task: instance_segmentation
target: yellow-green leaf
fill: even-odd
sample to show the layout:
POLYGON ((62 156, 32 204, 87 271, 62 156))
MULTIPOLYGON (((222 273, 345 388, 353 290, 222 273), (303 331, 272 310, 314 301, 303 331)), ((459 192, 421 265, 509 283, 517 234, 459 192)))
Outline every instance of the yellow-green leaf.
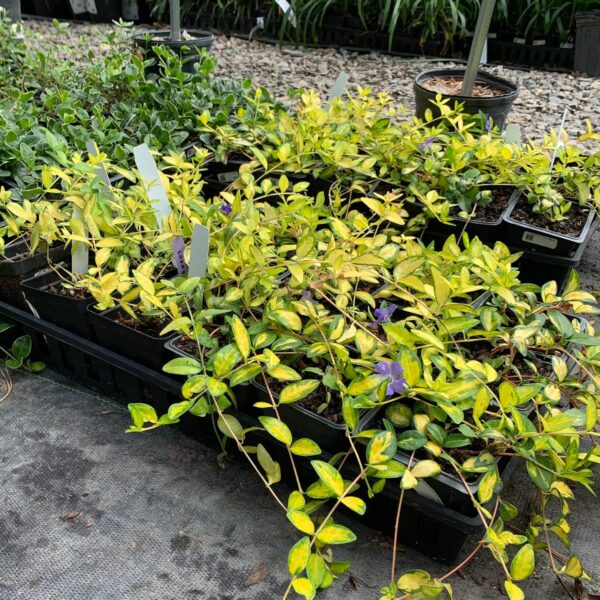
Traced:
POLYGON ((295 382, 288 385, 282 389, 279 395, 279 404, 288 404, 296 402, 308 395, 317 388, 320 383, 320 380, 303 380, 301 381, 295 382))
POLYGON ((291 432, 287 425, 277 418, 266 416, 260 416, 259 420, 267 432, 274 438, 288 446, 292 444, 293 437, 291 432))
POLYGON ((292 586, 294 590, 297 594, 302 595, 307 600, 312 600, 315 596, 315 590, 311 582, 306 578, 297 578, 292 581, 292 586))
POLYGON ((341 500, 344 505, 351 510, 361 515, 365 514, 366 508, 366 504, 361 498, 354 496, 346 496, 341 500))
POLYGON ((382 378, 378 375, 373 374, 363 378, 353 380, 348 387, 348 394, 355 396, 359 396, 367 394, 377 388, 382 382, 382 378))
POLYGON ((311 464, 315 470, 319 478, 332 492, 338 496, 342 495, 344 491, 344 483, 341 476, 335 467, 323 461, 313 460, 311 464))
POLYGON ((414 465, 411 469, 413 476, 417 478, 422 478, 431 477, 437 475, 441 472, 441 466, 436 462, 432 460, 421 460, 414 465))
POLYGON ((512 560, 510 567, 510 573, 513 580, 520 581, 530 576, 533 572, 535 565, 535 554, 533 546, 530 544, 526 544, 521 547, 512 560))
POLYGON ((316 456, 321 454, 321 450, 317 443, 307 438, 302 438, 295 441, 292 445, 290 449, 292 453, 298 456, 316 456))
POLYGON ((275 319, 281 324, 285 327, 292 330, 297 332, 301 331, 302 327, 302 323, 300 317, 295 313, 291 311, 287 310, 277 310, 272 313, 275 319))
POLYGON ((525 600, 525 596, 522 590, 515 584, 510 581, 506 580, 504 583, 505 589, 510 600, 525 600))
POLYGON ((580 561, 578 557, 573 554, 569 559, 565 566, 562 567, 559 572, 567 575, 573 578, 578 578, 582 577, 584 573, 583 568, 580 561))
POLYGON ((377 341, 375 337, 366 332, 361 329, 358 329, 355 335, 355 341, 358 351, 364 356, 369 354, 373 352, 377 345, 377 341))
POLYGON ((260 464, 266 473, 268 482, 271 486, 281 480, 281 471, 279 463, 273 460, 268 452, 261 443, 257 445, 257 457, 260 464))
POLYGON ((240 361, 240 354, 237 348, 232 344, 228 344, 220 349, 215 355, 213 361, 213 366, 214 372, 218 377, 222 377, 230 373, 233 368, 240 361))
POLYGON ((349 529, 341 525, 330 525, 323 528, 318 534, 317 538, 321 543, 332 545, 349 543, 356 540, 356 535, 349 529))
POLYGON ((407 347, 403 346, 400 350, 398 359, 404 370, 404 376, 408 386, 413 386, 417 385, 421 377, 421 363, 416 353, 407 347))
POLYGON ((237 315, 232 318, 232 330, 237 347, 244 358, 248 358, 251 351, 251 344, 250 337, 242 320, 237 315))
POLYGON ((270 376, 281 381, 296 381, 301 379, 301 375, 294 370, 290 367, 282 364, 278 364, 267 371, 270 376))
POLYGON ((287 513, 287 517, 290 522, 299 530, 304 533, 310 535, 314 534, 315 530, 314 524, 312 520, 308 514, 300 510, 292 510, 287 513))
POLYGON ((309 537, 305 536, 298 541, 290 550, 288 557, 288 569, 291 575, 299 575, 306 567, 311 554, 311 546, 309 537))
POLYGON ((168 411, 168 415, 169 419, 174 420, 179 419, 182 415, 186 413, 195 402, 191 400, 187 400, 181 402, 170 405, 168 411))
POLYGON ((243 435, 243 427, 235 417, 231 415, 227 414, 223 414, 218 417, 217 425, 224 435, 230 438, 235 439, 242 441, 244 436, 243 435))

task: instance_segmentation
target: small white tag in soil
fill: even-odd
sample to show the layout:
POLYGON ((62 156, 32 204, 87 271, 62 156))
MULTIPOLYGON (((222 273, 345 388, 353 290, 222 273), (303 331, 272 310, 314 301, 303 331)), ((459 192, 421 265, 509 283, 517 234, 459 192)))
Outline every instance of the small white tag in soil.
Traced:
MULTIPOLYGON (((78 275, 85 274, 88 272, 89 262, 89 246, 81 242, 73 242, 71 261, 71 270, 73 274, 78 275)), ((83 216, 80 207, 73 207, 72 219, 83 222, 83 216)))
POLYGON ((296 27, 296 19, 295 14, 291 6, 287 0, 275 0, 281 9, 284 14, 287 15, 288 20, 293 27, 296 27))
POLYGON ((522 240, 536 245, 550 249, 556 249, 558 243, 557 239, 530 232, 525 232, 523 235, 522 240))
POLYGON ((189 277, 204 277, 206 273, 206 269, 208 260, 209 242, 210 235, 208 228, 198 223, 194 228, 192 239, 190 260, 189 269, 189 277))
POLYGON ((510 143, 514 144, 521 145, 521 127, 517 124, 508 124, 505 129, 504 134, 504 139, 506 143, 510 143))
POLYGON ((345 72, 340 72, 329 93, 328 102, 335 98, 340 97, 344 94, 349 80, 349 75, 345 72))
POLYGON ((74 15, 79 15, 87 12, 87 4, 86 0, 70 0, 71 9, 74 15))
POLYGON ((160 179, 160 174, 153 158, 146 144, 142 144, 134 148, 134 158, 150 200, 154 205, 154 210, 159 226, 161 226, 163 217, 168 218, 171 214, 171 208, 167 196, 160 179))

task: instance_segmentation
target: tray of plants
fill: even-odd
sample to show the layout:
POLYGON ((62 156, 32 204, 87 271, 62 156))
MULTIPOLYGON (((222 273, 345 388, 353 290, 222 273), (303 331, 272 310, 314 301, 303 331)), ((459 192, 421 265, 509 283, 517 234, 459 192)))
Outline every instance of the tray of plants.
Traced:
POLYGON ((123 403, 149 402, 161 410, 165 410, 180 397, 181 381, 146 367, 74 333, 16 307, 0 302, 0 314, 19 324, 27 335, 31 336, 33 347, 33 354, 44 361, 49 367, 66 376, 97 392, 114 398, 123 403))
POLYGON ((593 210, 573 204, 567 214, 559 220, 551 220, 548 213, 534 212, 523 193, 513 196, 505 217, 507 225, 507 241, 508 245, 529 250, 533 252, 539 252, 565 258, 573 258, 577 253, 580 247, 585 246, 598 225, 599 220, 593 210))

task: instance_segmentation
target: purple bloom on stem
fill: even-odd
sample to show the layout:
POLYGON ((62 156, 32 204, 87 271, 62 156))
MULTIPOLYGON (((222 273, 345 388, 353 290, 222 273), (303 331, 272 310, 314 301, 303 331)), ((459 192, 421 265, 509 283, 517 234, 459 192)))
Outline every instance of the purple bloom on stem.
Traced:
POLYGON ((381 307, 374 310, 374 315, 376 319, 370 326, 373 328, 384 322, 389 322, 391 319, 391 317, 398 307, 394 304, 388 304, 387 308, 381 307))
POLYGON ((232 211, 232 207, 230 203, 225 202, 221 205, 220 209, 222 213, 226 215, 230 215, 232 211))
POLYGON ((491 117, 488 116, 487 121, 486 119, 485 130, 488 132, 492 131, 493 125, 491 117))
POLYGON ((425 141, 418 146, 418 149, 422 151, 429 149, 435 140, 435 137, 427 137, 425 141))
POLYGON ((316 302, 313 297, 312 292, 308 290, 305 290, 302 295, 301 298, 301 300, 307 301, 309 302, 316 303, 316 302))
POLYGON ((385 395, 390 396, 398 395, 406 391, 407 385, 406 380, 404 377, 404 370, 400 362, 394 361, 390 363, 385 361, 380 361, 375 366, 375 370, 383 377, 381 378, 388 382, 385 395))

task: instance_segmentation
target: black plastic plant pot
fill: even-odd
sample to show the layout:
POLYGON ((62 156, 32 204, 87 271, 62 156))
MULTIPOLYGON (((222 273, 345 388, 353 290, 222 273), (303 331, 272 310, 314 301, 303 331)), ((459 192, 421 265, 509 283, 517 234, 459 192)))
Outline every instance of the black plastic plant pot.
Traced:
POLYGON ((117 318, 127 316, 119 306, 100 313, 88 306, 89 317, 92 328, 98 342, 105 347, 148 367, 162 372, 162 366, 172 358, 165 348, 165 342, 174 337, 175 333, 163 337, 158 334, 150 334, 132 328, 120 322, 117 318))
POLYGON ((518 207, 528 204, 523 194, 517 194, 513 198, 504 218, 507 224, 507 234, 506 243, 510 246, 521 250, 525 249, 534 252, 541 252, 550 255, 568 258, 573 258, 577 253, 580 247, 587 244, 590 234, 598 225, 598 221, 593 211, 589 211, 587 217, 581 230, 576 237, 564 234, 520 221, 514 212, 518 207))
POLYGON ((574 60, 574 69, 592 76, 600 76, 600 55, 597 50, 600 46, 600 10, 590 10, 592 11, 579 12, 575 14, 576 26, 576 34, 574 60))
MULTIPOLYGON (((476 236, 482 241, 492 243, 505 240, 506 224, 505 217, 510 207, 513 200, 519 193, 513 186, 510 185, 511 195, 504 208, 497 216, 494 220, 490 220, 478 219, 476 213, 472 218, 468 219, 457 216, 453 216, 453 225, 442 223, 435 219, 431 219, 428 223, 427 230, 443 234, 447 237, 454 234, 458 237, 463 231, 467 233, 471 239, 476 236)), ((505 186, 481 186, 487 189, 503 187, 505 186)))
POLYGON ((114 20, 118 20, 122 15, 121 10, 121 0, 95 0, 96 12, 89 12, 88 14, 91 21, 98 22, 106 22, 110 23, 114 20))
MULTIPOLYGON (((297 404, 298 403, 277 405, 280 417, 290 429, 295 438, 308 438, 314 441, 323 449, 335 452, 347 449, 349 445, 346 435, 346 425, 342 423, 335 423, 324 417, 297 404)), ((255 379, 252 383, 253 390, 248 391, 252 397, 252 403, 260 401, 270 403, 271 399, 267 389, 255 379)), ((377 414, 378 409, 371 409, 362 414, 357 426, 357 430, 367 429, 377 414)), ((270 409, 263 409, 263 414, 274 417, 274 411, 270 409)), ((278 401, 278 394, 273 393, 273 400, 278 401)))
MULTIPOLYGON (((519 92, 518 86, 510 81, 485 73, 479 72, 476 79, 476 83, 482 83, 501 92, 501 95, 480 97, 456 95, 452 95, 441 93, 442 97, 462 103, 464 112, 475 115, 481 113, 492 118, 494 125, 503 130, 506 119, 519 92)), ((434 103, 438 92, 431 90, 424 86, 426 82, 438 79, 458 79, 462 81, 466 69, 445 68, 426 71, 418 75, 414 82, 414 88, 416 107, 416 116, 421 119, 425 119, 426 110, 431 108, 433 119, 439 119, 440 111, 434 103)))
POLYGON ((0 262, 0 300, 17 307, 27 309, 21 289, 20 282, 46 267, 49 261, 58 262, 67 256, 69 250, 62 247, 51 247, 48 252, 44 251, 38 251, 32 255, 25 241, 11 242, 5 248, 4 258, 0 262))
POLYGON ((48 288, 53 285, 60 286, 60 279, 54 271, 44 272, 22 281, 21 285, 25 298, 32 308, 32 312, 42 318, 52 323, 59 325, 72 332, 88 339, 92 339, 92 331, 89 320, 87 306, 93 301, 92 297, 72 297, 55 293, 48 288))
POLYGON ((214 35, 208 31, 198 30, 187 30, 188 39, 183 39, 179 41, 170 40, 170 31, 153 31, 148 34, 138 34, 133 37, 136 44, 145 55, 146 58, 153 58, 156 64, 151 71, 158 72, 158 58, 153 51, 153 48, 159 46, 167 46, 180 56, 182 63, 182 70, 187 73, 195 73, 195 65, 201 61, 201 57, 199 51, 203 49, 210 50, 214 42, 214 35))

